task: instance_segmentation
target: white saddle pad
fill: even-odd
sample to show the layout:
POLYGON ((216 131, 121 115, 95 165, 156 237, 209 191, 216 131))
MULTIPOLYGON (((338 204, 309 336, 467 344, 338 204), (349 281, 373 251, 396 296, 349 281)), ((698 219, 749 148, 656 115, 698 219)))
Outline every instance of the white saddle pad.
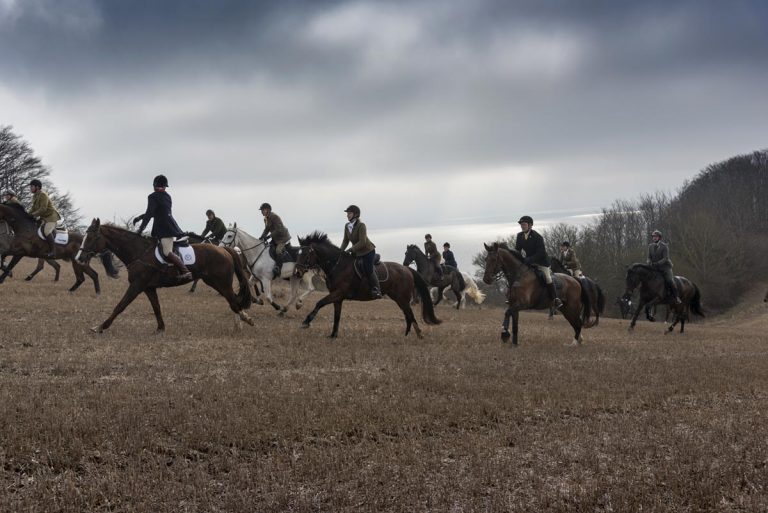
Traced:
MULTIPOLYGON (((56 244, 64 245, 68 244, 69 235, 67 231, 54 231, 54 240, 56 244)), ((42 227, 40 227, 37 232, 40 239, 45 240, 45 236, 44 236, 42 231, 42 227)))
MULTIPOLYGON (((183 247, 184 246, 176 248, 181 258, 183 263, 188 266, 195 264, 196 259, 195 255, 194 250, 191 246, 183 247)), ((165 260, 163 256, 160 251, 159 245, 155 250, 155 255, 157 260, 161 263, 167 265, 173 265, 165 260)))

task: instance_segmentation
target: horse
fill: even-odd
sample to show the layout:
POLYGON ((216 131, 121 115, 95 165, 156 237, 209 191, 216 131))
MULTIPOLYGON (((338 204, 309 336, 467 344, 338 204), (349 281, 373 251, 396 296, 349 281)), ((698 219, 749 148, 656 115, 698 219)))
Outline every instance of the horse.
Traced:
POLYGON ((680 333, 684 333, 684 326, 690 311, 699 316, 704 317, 701 304, 701 293, 697 286, 689 280, 680 276, 676 276, 681 303, 677 304, 671 294, 667 294, 666 285, 662 274, 648 265, 640 263, 635 263, 627 268, 625 283, 626 287, 624 298, 630 299, 635 289, 640 288, 640 294, 638 307, 632 317, 628 330, 631 332, 634 328, 637 318, 645 305, 653 305, 664 304, 668 306, 674 315, 673 321, 667 328, 666 333, 671 333, 678 322, 680 322, 680 333))
MULTIPOLYGON (((185 234, 188 238, 189 243, 199 244, 200 243, 205 243, 217 245, 219 244, 219 241, 212 236, 212 235, 204 237, 193 232, 186 232, 185 234)), ((194 293, 196 289, 199 279, 194 279, 192 285, 188 293, 194 293)))
MULTIPOLYGON (((76 258, 81 261, 91 255, 109 249, 123 262, 128 270, 129 287, 109 317, 98 326, 91 328, 92 332, 101 333, 110 327, 116 317, 142 292, 148 297, 157 321, 157 332, 162 333, 165 329, 156 288, 177 286, 188 282, 179 280, 178 271, 174 268, 158 262, 155 251, 158 246, 158 241, 123 228, 107 224, 101 225, 99 218, 94 218, 88 228, 76 258)), ((207 244, 191 244, 195 261, 187 265, 195 279, 201 279, 224 297, 232 310, 244 322, 253 325, 253 321, 244 310, 250 307, 252 299, 250 292, 250 287, 239 257, 234 250, 207 244), (234 275, 239 281, 239 292, 235 294, 232 285, 234 275)))
POLYGON ((437 299, 434 304, 438 305, 443 297, 443 290, 450 286, 457 299, 456 308, 459 309, 462 297, 462 292, 466 287, 464 279, 459 270, 449 266, 444 266, 444 272, 441 279, 438 274, 434 263, 430 261, 418 246, 412 244, 407 246, 404 260, 402 266, 408 266, 415 261, 417 270, 424 280, 430 285, 438 288, 438 292, 437 299))
MULTIPOLYGON (((622 296, 616 298, 615 304, 618 306, 622 319, 626 319, 630 314, 634 313, 634 309, 632 307, 632 299, 622 296)), ((649 322, 655 322, 656 305, 646 304, 644 308, 646 317, 649 322)), ((670 312, 669 308, 667 308, 665 319, 667 323, 670 312)))
MULTIPOLYGON (((7 256, 6 253, 10 247, 13 240, 14 234, 10 227, 6 221, 0 221, 0 271, 4 271, 7 267, 5 261, 7 256)), ((45 262, 54 269, 55 273, 54 281, 57 282, 59 279, 61 266, 54 259, 45 259, 39 258, 37 261, 37 266, 25 279, 25 281, 31 281, 44 267, 45 262)), ((8 273, 11 278, 13 273, 8 273)))
MULTIPOLYGON (((502 343, 510 340, 509 319, 513 320, 511 337, 513 346, 518 346, 519 311, 529 309, 548 309, 551 303, 546 289, 531 266, 524 264, 523 257, 519 252, 496 242, 490 246, 484 244, 487 253, 483 281, 487 284, 491 285, 498 274, 503 273, 509 285, 507 294, 508 298, 507 302, 508 306, 505 312, 501 335, 502 343)), ((574 337, 570 345, 579 345, 582 341, 581 329, 594 325, 590 321, 590 313, 599 307, 592 305, 589 296, 578 280, 569 275, 557 273, 552 276, 563 304, 560 311, 574 329, 574 337)))
MULTIPOLYGON (((4 219, 15 233, 6 254, 11 255, 12 259, 0 277, 0 284, 4 281, 22 257, 43 258, 47 259, 48 243, 37 235, 38 224, 28 213, 21 209, 0 204, 0 219, 4 219)), ((89 261, 78 261, 75 257, 82 243, 83 235, 74 231, 69 231, 67 244, 54 244, 54 259, 61 259, 71 262, 76 279, 75 283, 69 288, 69 292, 74 292, 85 281, 84 274, 88 275, 93 281, 96 294, 100 294, 100 286, 98 274, 90 265, 89 261)), ((118 273, 112 262, 110 253, 99 253, 100 258, 109 276, 115 278, 118 273)), ((36 272, 27 278, 32 278, 36 272)))
MULTIPOLYGON (((468 296, 478 305, 482 304, 486 298, 486 295, 478 287, 474 279, 469 273, 461 272, 465 285, 464 289, 460 292, 461 300, 457 303, 459 308, 466 308, 466 296, 468 296)), ((444 299, 448 300, 447 294, 447 288, 443 290, 442 295, 444 299)), ((436 291, 436 288, 432 289, 436 291)))
MULTIPOLYGON (((222 238, 220 245, 227 247, 238 247, 242 253, 252 276, 252 281, 260 283, 267 301, 283 317, 291 305, 295 305, 296 310, 301 307, 303 298, 315 288, 311 283, 312 275, 305 278, 294 276, 294 262, 284 262, 279 277, 289 281, 291 286, 291 295, 287 304, 282 306, 273 300, 272 293, 272 281, 276 278, 273 272, 275 261, 269 252, 269 244, 249 234, 244 230, 237 227, 237 223, 230 227, 222 238), (305 292, 299 294, 299 288, 304 285, 305 292)), ((258 286, 254 282, 254 288, 258 297, 261 293, 258 286)))
MULTIPOLYGON (((302 328, 309 328, 320 309, 328 304, 334 304, 334 315, 333 328, 329 338, 337 338, 343 301, 347 299, 352 300, 367 301, 372 300, 368 281, 356 267, 354 257, 333 244, 325 233, 317 231, 300 240, 300 247, 295 271, 298 275, 306 273, 309 269, 320 268, 325 273, 329 294, 317 302, 315 306, 302 323, 302 328)), ((393 262, 381 262, 374 267, 379 275, 381 292, 397 303, 405 317, 406 325, 405 336, 409 335, 412 325, 418 338, 422 340, 423 336, 410 304, 415 289, 421 298, 422 308, 422 318, 426 324, 437 325, 442 322, 436 317, 427 283, 416 270, 393 262)))
MULTIPOLYGON (((582 274, 582 277, 578 279, 582 287, 590 297, 589 305, 594 309, 590 312, 595 319, 589 325, 585 325, 584 328, 589 328, 598 325, 600 316, 604 312, 605 304, 605 296, 602 290, 595 281, 582 274)), ((551 267, 551 272, 569 275, 573 276, 570 270, 565 267, 560 259, 556 257, 550 257, 551 267)), ((556 312, 550 307, 550 320, 556 312)))

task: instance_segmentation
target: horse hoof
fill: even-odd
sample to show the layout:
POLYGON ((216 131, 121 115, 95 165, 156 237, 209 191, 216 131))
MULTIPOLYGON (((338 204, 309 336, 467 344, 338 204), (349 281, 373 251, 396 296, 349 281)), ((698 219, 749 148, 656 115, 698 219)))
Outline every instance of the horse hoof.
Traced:
POLYGON ((327 337, 329 339, 335 339, 339 336, 335 334, 332 334, 327 337))
POLYGON ((103 328, 102 330, 100 326, 90 327, 89 330, 93 333, 103 333, 103 328))
POLYGON ((31 276, 27 276, 26 278, 25 276, 25 281, 30 281, 34 278, 31 276))
POLYGON ((154 331, 154 335, 159 336, 164 335, 165 331, 165 329, 163 328, 157 328, 155 332, 154 331))
POLYGON ((303 322, 300 327, 303 329, 308 329, 310 326, 310 324, 305 322, 303 322))
POLYGON ((282 310, 281 310, 279 311, 278 311, 277 315, 282 318, 286 317, 286 311, 282 310))
POLYGON ((502 342, 508 342, 510 338, 511 337, 509 332, 502 332, 501 334, 501 338, 502 342))

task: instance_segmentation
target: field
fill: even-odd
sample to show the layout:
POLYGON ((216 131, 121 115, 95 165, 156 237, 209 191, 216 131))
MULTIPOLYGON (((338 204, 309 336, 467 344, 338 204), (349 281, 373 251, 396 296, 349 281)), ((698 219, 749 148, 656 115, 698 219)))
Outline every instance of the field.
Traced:
POLYGON ((393 302, 345 303, 339 340, 327 340, 333 309, 323 309, 310 330, 299 329, 300 321, 320 294, 313 294, 302 310, 278 319, 271 308, 254 305, 250 311, 257 325, 238 330, 224 300, 204 285, 192 296, 185 287, 159 292, 168 332, 154 336, 155 323, 148 301, 142 296, 101 336, 87 331, 107 316, 125 288, 125 275, 116 281, 103 278, 103 295, 96 297, 89 280, 73 295, 65 291, 72 281, 71 268, 53 285, 49 269, 28 284, 20 279, 30 267, 27 263, 2 286, 2 340, 0 344, 0 511, 146 511, 150 512, 391 511, 415 512, 536 511, 768 511, 768 314, 761 303, 740 316, 715 318, 687 325, 685 335, 662 335, 663 325, 644 322, 629 336, 626 321, 607 319, 586 332, 583 347, 563 347, 572 337, 565 320, 534 313, 522 314, 521 347, 513 349, 498 342, 501 309, 437 310, 444 324, 425 328, 426 340, 403 336, 404 322, 393 302))

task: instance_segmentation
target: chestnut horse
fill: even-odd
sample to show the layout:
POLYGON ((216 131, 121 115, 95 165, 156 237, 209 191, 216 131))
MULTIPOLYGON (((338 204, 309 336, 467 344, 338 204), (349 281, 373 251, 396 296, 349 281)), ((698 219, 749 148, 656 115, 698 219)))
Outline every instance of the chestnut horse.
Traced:
POLYGON ((632 317, 628 330, 633 331, 638 317, 644 306, 666 304, 674 315, 673 323, 669 324, 665 333, 669 333, 673 331, 677 323, 680 322, 680 333, 684 333, 684 327, 690 310, 697 315, 704 317, 701 304, 701 294, 697 286, 685 277, 677 276, 681 304, 676 304, 673 297, 667 293, 663 275, 648 265, 640 263, 635 263, 627 268, 625 283, 626 287, 624 298, 629 299, 635 289, 640 288, 640 296, 638 305, 632 317))
MULTIPOLYGON (((319 268, 325 273, 329 294, 320 300, 302 323, 302 328, 308 328, 320 309, 327 304, 334 304, 334 321, 330 338, 337 338, 343 300, 347 299, 363 301, 372 300, 367 278, 361 278, 354 266, 355 258, 331 243, 326 234, 319 232, 315 232, 300 241, 301 246, 295 268, 295 276, 301 276, 310 269, 319 268)), ((405 315, 406 325, 405 335, 408 335, 412 325, 419 339, 424 338, 411 308, 410 303, 415 289, 421 299, 423 320, 427 324, 436 325, 442 323, 435 315, 429 288, 427 284, 417 271, 394 262, 383 262, 375 267, 380 276, 381 292, 396 302, 405 315)))
MULTIPOLYGON (((12 256, 11 261, 0 276, 0 284, 5 280, 12 270, 23 257, 42 258, 47 259, 48 244, 37 235, 38 223, 23 209, 0 204, 0 219, 5 220, 15 233, 13 239, 5 254, 12 256)), ((100 293, 99 275, 91 267, 88 260, 82 262, 74 258, 79 250, 83 237, 79 232, 69 231, 67 244, 55 244, 54 251, 54 259, 71 260, 76 279, 75 283, 70 287, 69 291, 74 292, 85 281, 84 274, 88 275, 93 281, 96 294, 100 293)), ((112 263, 111 255, 101 252, 100 257, 110 277, 116 277, 118 272, 112 263)), ((31 280, 35 272, 26 279, 31 280)), ((38 262, 39 269, 42 263, 38 262)))
MULTIPOLYGON (((547 310, 551 304, 546 288, 540 281, 533 268, 523 262, 523 256, 517 251, 496 242, 490 246, 484 244, 487 252, 483 282, 491 285, 498 274, 503 273, 508 283, 508 306, 505 312, 501 335, 502 343, 510 340, 509 322, 512 318, 512 345, 518 345, 519 311, 528 309, 547 310)), ((555 273, 553 278, 558 286, 558 296, 562 301, 561 313, 574 329, 574 338, 570 345, 579 345, 582 341, 581 328, 592 326, 589 313, 598 307, 590 304, 590 300, 578 280, 569 275, 555 273)))
MULTIPOLYGON (((111 325, 114 320, 139 294, 145 293, 150 302, 157 320, 157 331, 161 333, 165 329, 156 288, 171 287, 187 283, 187 281, 179 281, 179 274, 176 268, 159 263, 155 256, 156 240, 116 226, 106 224, 102 226, 98 218, 93 220, 87 230, 80 250, 77 255, 78 260, 86 258, 90 255, 109 249, 124 263, 128 271, 129 286, 123 297, 108 318, 98 326, 91 328, 93 332, 101 333, 111 325)), ((195 263, 188 266, 195 279, 200 279, 224 296, 233 312, 242 320, 253 326, 253 320, 243 311, 250 307, 252 299, 248 279, 242 266, 240 257, 232 248, 224 248, 209 244, 192 244, 195 256, 195 263), (232 289, 233 276, 237 277, 240 287, 237 295, 232 289)))

